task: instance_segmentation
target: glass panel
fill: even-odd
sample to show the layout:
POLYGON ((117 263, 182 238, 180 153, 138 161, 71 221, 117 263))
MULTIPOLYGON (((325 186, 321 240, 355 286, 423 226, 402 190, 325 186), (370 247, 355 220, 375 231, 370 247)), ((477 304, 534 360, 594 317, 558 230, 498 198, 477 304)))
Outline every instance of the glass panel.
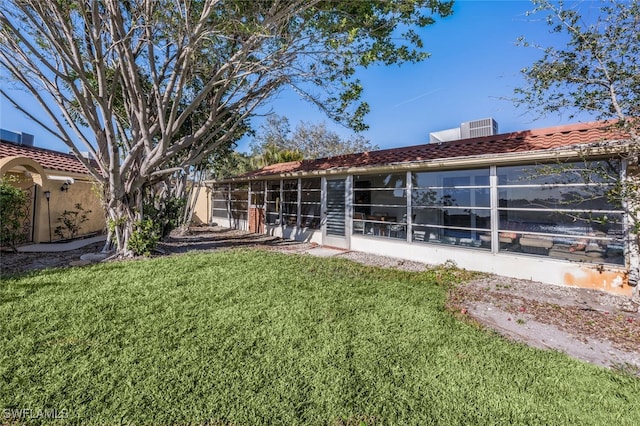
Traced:
POLYGON ((315 229, 319 229, 321 221, 321 178, 312 178, 310 179, 301 179, 301 204, 300 208, 301 218, 301 226, 306 228, 315 229))
POLYGON ((518 211, 500 210, 499 247, 501 251, 507 251, 548 256, 559 259, 588 262, 622 264, 624 263, 623 253, 624 241, 622 214, 600 214, 585 212, 562 211, 552 212, 518 211))
POLYGON ((251 205, 258 207, 262 207, 264 204, 265 182, 263 180, 258 182, 251 182, 251 205))
POLYGON ((413 191, 412 205, 417 206, 461 206, 490 207, 490 193, 488 188, 472 189, 459 189, 443 188, 441 189, 417 189, 413 191))
POLYGON ((231 197, 230 206, 231 216, 235 219, 247 219, 248 213, 248 184, 246 183, 231 184, 231 190, 230 199, 231 197))
POLYGON ((499 206, 505 208, 556 209, 599 210, 611 210, 617 208, 607 201, 606 192, 612 187, 608 186, 548 186, 526 187, 504 187, 499 190, 499 206))
POLYGON ((282 215, 284 224, 291 226, 297 226, 298 202, 298 182, 297 178, 292 180, 283 180, 283 189, 282 196, 283 194, 282 207, 282 215))
POLYGON ((228 191, 225 191, 224 188, 218 187, 214 187, 212 194, 212 216, 226 218, 228 217, 228 198, 227 200, 228 191))
POLYGON ((488 209, 465 209, 443 208, 416 208, 413 210, 414 216, 414 223, 417 225, 432 225, 467 228, 473 228, 490 230, 490 221, 491 211, 488 209))
POLYGON ((354 177, 355 187, 357 188, 402 189, 406 187, 406 173, 397 173, 395 174, 384 174, 362 175, 358 175, 354 177))
POLYGON ((604 263, 623 264, 623 222, 620 207, 608 201, 607 193, 615 187, 611 184, 618 178, 620 162, 616 161, 595 161, 557 164, 498 167, 499 199, 499 250, 546 256, 565 260, 604 263))
POLYGON ((270 225, 280 225, 280 210, 281 206, 280 193, 280 181, 270 181, 266 183, 267 187, 266 216, 266 223, 270 225))
POLYGON ((354 217, 353 228, 353 233, 402 239, 406 238, 407 227, 406 222, 407 207, 406 173, 396 173, 394 174, 379 174, 355 176, 354 187, 354 202, 353 213, 354 217))
POLYGON ((303 190, 301 194, 301 201, 303 204, 306 203, 318 203, 318 205, 321 201, 321 193, 318 189, 318 191, 313 191, 307 190, 303 190))
POLYGON ((327 215, 326 232, 328 235, 341 236, 345 236, 345 210, 346 206, 345 193, 345 179, 340 179, 338 180, 327 180, 327 215))
POLYGON ((419 226, 413 226, 412 241, 417 242, 423 242, 452 245, 477 248, 489 250, 491 245, 491 237, 489 231, 484 231, 444 228, 433 226, 419 226))
POLYGON ((414 189, 412 196, 413 225, 411 234, 412 241, 434 243, 486 249, 490 249, 491 244, 490 227, 491 207, 490 196, 490 168, 479 169, 440 171, 413 173, 414 189))
POLYGON ((605 235, 623 235, 623 223, 622 214, 599 214, 584 212, 559 211, 555 212, 515 211, 500 210, 500 230, 517 231, 562 235, 593 235, 593 233, 601 233, 605 235))
POLYGON ((490 171, 487 167, 483 169, 461 170, 445 171, 425 172, 413 173, 413 188, 449 187, 464 186, 489 186, 489 179, 490 171))
POLYGON ((624 264, 624 242, 622 237, 612 237, 596 232, 589 236, 565 236, 559 237, 555 236, 517 232, 501 231, 499 235, 500 251, 514 252, 552 257, 556 259, 595 263, 624 264))
POLYGON ((620 165, 619 161, 615 160, 603 161, 581 162, 577 162, 561 164, 557 163, 542 165, 510 166, 497 168, 498 180, 498 186, 532 184, 538 185, 543 184, 602 183, 613 183, 618 179, 619 175, 620 165))
POLYGON ((316 190, 320 191, 321 189, 321 179, 319 178, 304 178, 306 179, 302 179, 301 185, 303 190, 316 190))
POLYGON ((354 212, 354 220, 353 233, 402 239, 406 239, 407 225, 406 206, 400 207, 395 207, 383 206, 385 207, 374 207, 380 210, 369 216, 359 212, 354 212))

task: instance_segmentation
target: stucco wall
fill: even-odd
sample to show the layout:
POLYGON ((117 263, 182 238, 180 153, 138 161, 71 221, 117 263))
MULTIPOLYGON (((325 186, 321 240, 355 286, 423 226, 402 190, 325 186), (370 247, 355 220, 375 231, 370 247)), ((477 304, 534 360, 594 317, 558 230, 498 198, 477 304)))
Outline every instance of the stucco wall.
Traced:
POLYGON ((51 241, 55 241, 60 239, 55 233, 55 228, 61 224, 58 220, 65 210, 78 211, 74 205, 80 203, 83 209, 92 211, 87 215, 88 220, 82 224, 78 235, 80 236, 97 232, 103 232, 106 228, 104 210, 93 187, 92 182, 75 179, 74 183, 68 186, 68 191, 60 191, 64 181, 49 180, 42 191, 38 190, 38 197, 36 217, 37 226, 34 242, 48 242, 50 237, 49 230, 49 213, 47 207, 47 201, 44 195, 44 191, 50 190, 49 209, 50 207, 51 241))
POLYGON ((485 251, 475 249, 455 248, 444 245, 414 243, 410 244, 399 240, 395 240, 352 235, 350 249, 375 254, 389 256, 431 264, 442 264, 449 260, 454 261, 458 267, 476 271, 490 273, 522 279, 538 281, 550 284, 562 285, 596 289, 627 296, 631 296, 634 288, 628 285, 625 268, 612 265, 601 265, 561 261, 540 257, 502 253, 495 254, 485 251))
POLYGON ((197 225, 204 224, 211 224, 211 189, 202 186, 198 194, 192 219, 192 223, 197 225))

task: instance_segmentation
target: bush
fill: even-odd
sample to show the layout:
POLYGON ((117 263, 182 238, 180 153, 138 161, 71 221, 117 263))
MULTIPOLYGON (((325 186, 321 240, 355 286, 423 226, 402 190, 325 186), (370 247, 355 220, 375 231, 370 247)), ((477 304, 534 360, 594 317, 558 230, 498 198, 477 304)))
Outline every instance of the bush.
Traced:
POLYGON ((127 243, 127 248, 133 252, 136 255, 150 256, 151 252, 155 249, 160 239, 160 235, 158 231, 158 226, 150 219, 134 222, 134 230, 127 243))
POLYGON ((143 208, 143 215, 152 219, 157 226, 161 237, 166 237, 174 229, 180 225, 182 215, 186 202, 185 198, 173 197, 169 197, 163 200, 156 197, 155 201, 146 203, 143 208))
POLYGON ((81 224, 89 220, 87 215, 93 211, 89 210, 85 210, 80 203, 75 204, 76 210, 65 210, 57 220, 60 224, 54 229, 54 234, 62 239, 68 239, 77 236, 81 228, 81 224))
POLYGON ((22 219, 24 215, 26 197, 23 191, 11 185, 9 180, 3 178, 0 182, 0 246, 9 246, 16 252, 16 245, 26 240, 22 227, 22 219))

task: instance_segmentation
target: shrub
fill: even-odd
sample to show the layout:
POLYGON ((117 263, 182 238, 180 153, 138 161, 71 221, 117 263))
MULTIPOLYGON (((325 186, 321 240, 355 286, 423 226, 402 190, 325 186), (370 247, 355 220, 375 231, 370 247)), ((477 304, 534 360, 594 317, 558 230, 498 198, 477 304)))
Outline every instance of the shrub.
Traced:
POLYGON ((26 240, 22 227, 22 220, 24 213, 26 198, 25 193, 20 189, 10 184, 10 180, 3 178, 0 182, 0 246, 9 246, 16 252, 16 245, 26 240))
POLYGON ((137 255, 149 256, 156 247, 158 242, 160 239, 160 235, 158 231, 158 227, 151 218, 146 220, 138 221, 134 224, 134 229, 128 241, 127 248, 137 255))
POLYGON ((174 229, 180 225, 182 215, 186 202, 185 198, 175 197, 170 197, 163 199, 156 197, 153 202, 146 203, 143 208, 143 215, 152 219, 157 226, 161 237, 166 237, 174 229))
POLYGON ((91 213, 91 210, 85 210, 80 203, 76 203, 74 207, 78 210, 65 210, 57 220, 60 224, 55 228, 54 233, 57 236, 63 239, 73 238, 78 235, 82 224, 90 219, 86 216, 91 213))

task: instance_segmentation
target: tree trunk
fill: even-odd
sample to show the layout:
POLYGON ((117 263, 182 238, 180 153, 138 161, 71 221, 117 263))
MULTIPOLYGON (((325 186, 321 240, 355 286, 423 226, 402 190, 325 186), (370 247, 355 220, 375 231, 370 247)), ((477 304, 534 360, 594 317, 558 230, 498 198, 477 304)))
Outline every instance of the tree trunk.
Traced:
POLYGON ((115 247, 116 252, 115 255, 119 257, 131 257, 133 254, 128 247, 128 242, 135 228, 135 224, 142 220, 142 192, 140 188, 126 195, 120 199, 111 199, 107 205, 108 228, 109 228, 108 238, 115 247))

